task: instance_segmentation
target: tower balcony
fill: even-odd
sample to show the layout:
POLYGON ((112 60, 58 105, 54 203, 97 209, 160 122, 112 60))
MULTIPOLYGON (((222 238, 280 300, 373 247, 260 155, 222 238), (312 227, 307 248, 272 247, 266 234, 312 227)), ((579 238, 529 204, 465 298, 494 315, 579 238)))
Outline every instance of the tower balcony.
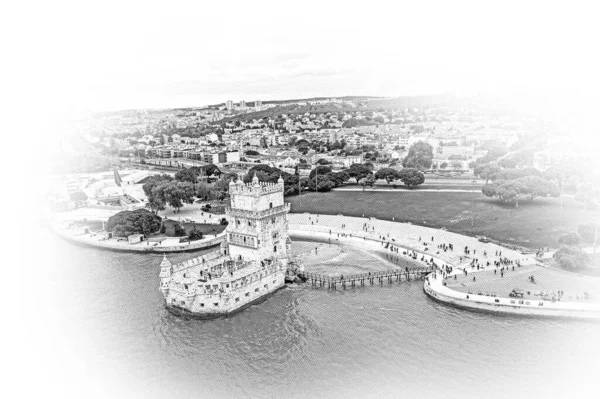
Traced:
POLYGON ((284 212, 289 212, 290 208, 290 203, 284 203, 283 205, 260 211, 252 211, 248 210, 236 209, 229 207, 226 208, 226 212, 229 216, 245 218, 261 218, 266 217, 284 212))

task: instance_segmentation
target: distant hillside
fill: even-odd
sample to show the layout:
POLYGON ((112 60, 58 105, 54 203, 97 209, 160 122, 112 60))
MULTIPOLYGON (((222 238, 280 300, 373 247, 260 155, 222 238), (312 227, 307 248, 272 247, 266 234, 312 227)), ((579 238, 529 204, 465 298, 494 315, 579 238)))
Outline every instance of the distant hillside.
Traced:
POLYGON ((369 100, 366 104, 368 108, 373 109, 383 108, 386 109, 399 109, 440 105, 449 103, 453 101, 455 97, 448 95, 433 95, 429 96, 421 96, 401 97, 382 99, 369 100))
POLYGON ((371 96, 356 96, 334 97, 356 102, 356 106, 345 103, 307 104, 308 105, 288 104, 286 103, 305 101, 314 101, 331 98, 329 97, 268 102, 272 104, 279 104, 275 107, 265 110, 234 115, 228 117, 223 120, 225 122, 238 120, 249 121, 266 117, 275 117, 282 114, 289 114, 294 115, 308 113, 333 113, 357 111, 372 111, 382 109, 386 110, 391 109, 400 109, 417 107, 434 106, 453 103, 454 97, 445 95, 438 95, 434 96, 420 96, 388 98, 378 98, 371 96))

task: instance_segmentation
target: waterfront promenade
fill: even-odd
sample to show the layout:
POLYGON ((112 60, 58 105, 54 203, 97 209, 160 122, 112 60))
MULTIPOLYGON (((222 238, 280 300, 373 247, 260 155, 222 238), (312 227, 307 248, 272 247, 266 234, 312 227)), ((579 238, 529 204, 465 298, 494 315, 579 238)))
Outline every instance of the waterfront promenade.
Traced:
MULTIPOLYGON (((460 292, 450 288, 444 283, 444 277, 452 277, 452 274, 448 275, 440 271, 436 271, 427 277, 424 284, 424 291, 431 297, 437 300, 460 308, 498 313, 523 315, 528 316, 563 317, 571 318, 600 320, 600 304, 596 301, 575 301, 571 300, 555 301, 542 298, 521 298, 501 296, 495 296, 481 292, 473 293, 460 292)), ((459 269, 454 273, 460 273, 459 269)))
POLYGON ((342 216, 308 214, 289 214, 290 232, 291 237, 326 239, 332 242, 390 248, 397 247, 398 253, 404 256, 411 256, 426 267, 435 264, 437 270, 425 278, 424 290, 430 297, 445 303, 466 309, 525 315, 566 317, 600 319, 600 305, 597 294, 600 289, 600 279, 587 277, 547 267, 536 260, 533 254, 526 254, 491 243, 483 243, 474 238, 437 229, 390 221, 342 216), (523 289, 523 298, 509 297, 514 288, 523 289), (560 301, 551 297, 559 291, 565 291, 560 301), (535 284, 527 278, 531 275, 538 277, 535 284), (447 249, 450 243, 454 249, 447 249))
POLYGON ((455 267, 469 266, 475 260, 484 265, 488 262, 493 262, 505 258, 518 261, 523 265, 538 264, 533 254, 526 254, 492 243, 483 243, 474 238, 438 229, 365 217, 363 218, 338 215, 320 215, 304 213, 298 214, 290 213, 288 216, 290 235, 294 237, 317 237, 334 242, 338 239, 343 239, 349 243, 369 240, 377 242, 381 246, 388 244, 418 252, 427 258, 434 257, 455 267), (453 250, 437 248, 441 244, 453 244, 453 250), (465 246, 469 248, 470 254, 464 254, 465 246))
POLYGON ((70 241, 78 244, 116 251, 137 252, 147 253, 150 252, 162 253, 169 252, 184 252, 200 250, 218 245, 225 241, 225 232, 212 236, 204 238, 200 240, 182 243, 178 237, 161 237, 161 240, 150 239, 134 243, 130 243, 126 239, 106 238, 103 234, 91 232, 84 234, 78 234, 75 229, 69 228, 60 223, 51 223, 50 228, 58 235, 70 241))

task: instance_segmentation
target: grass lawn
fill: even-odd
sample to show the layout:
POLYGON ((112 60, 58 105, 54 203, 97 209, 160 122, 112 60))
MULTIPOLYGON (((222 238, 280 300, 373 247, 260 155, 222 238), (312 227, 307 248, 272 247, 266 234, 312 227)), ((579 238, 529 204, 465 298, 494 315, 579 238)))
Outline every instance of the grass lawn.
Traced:
POLYGON ((369 191, 334 191, 327 193, 310 193, 285 198, 291 205, 291 213, 341 214, 348 216, 367 216, 390 221, 394 217, 396 221, 405 222, 436 228, 444 227, 449 231, 472 236, 483 235, 508 244, 518 245, 533 249, 545 246, 558 247, 558 239, 561 235, 571 231, 576 231, 579 224, 588 223, 599 217, 600 212, 584 210, 581 204, 569 198, 564 199, 562 208, 558 199, 544 198, 536 198, 530 203, 526 202, 520 203, 518 207, 498 204, 495 200, 484 196, 480 193, 443 192, 369 191), (472 227, 471 214, 475 215, 472 227))
MULTIPOLYGON (((377 189, 384 189, 392 191, 395 190, 409 190, 413 191, 432 190, 465 190, 474 191, 480 194, 482 186, 481 184, 474 185, 462 184, 450 184, 442 183, 424 184, 415 188, 411 189, 401 183, 393 183, 388 186, 386 183, 379 181, 373 187, 377 189)), ((346 184, 348 185, 341 186, 335 189, 337 191, 341 191, 348 190, 352 191, 358 189, 362 190, 362 186, 355 184, 346 184)), ((370 187, 366 187, 365 191, 371 190, 370 187)))

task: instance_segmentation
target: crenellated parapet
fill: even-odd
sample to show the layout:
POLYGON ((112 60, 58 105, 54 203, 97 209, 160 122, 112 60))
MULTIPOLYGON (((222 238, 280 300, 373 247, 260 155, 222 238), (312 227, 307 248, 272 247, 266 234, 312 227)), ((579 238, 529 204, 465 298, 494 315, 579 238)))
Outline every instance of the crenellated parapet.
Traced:
POLYGON ((228 207, 226 209, 227 214, 233 217, 256 218, 261 218, 266 217, 284 212, 290 212, 290 203, 285 203, 282 205, 260 211, 239 209, 228 207))
POLYGON ((229 190, 230 194, 237 195, 259 196, 266 194, 275 193, 281 191, 283 192, 284 187, 282 183, 259 182, 258 184, 252 183, 247 183, 245 184, 238 180, 238 183, 231 184, 229 190))

